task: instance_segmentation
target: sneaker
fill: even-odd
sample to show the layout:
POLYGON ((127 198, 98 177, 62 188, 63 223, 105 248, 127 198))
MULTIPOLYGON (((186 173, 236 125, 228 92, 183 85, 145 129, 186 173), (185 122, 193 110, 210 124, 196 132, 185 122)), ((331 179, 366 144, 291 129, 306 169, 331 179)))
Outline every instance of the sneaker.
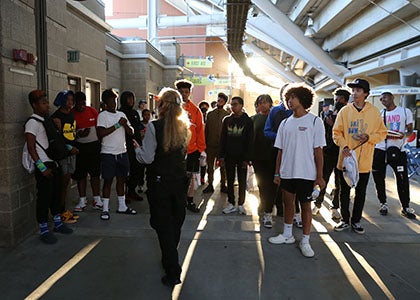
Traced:
POLYGON ((103 208, 103 203, 100 199, 99 201, 93 201, 92 203, 92 207, 93 209, 102 210, 103 208))
POLYGON ((268 240, 268 241, 273 244, 293 244, 295 241, 295 239, 293 235, 289 237, 285 237, 281 234, 278 235, 273 237, 270 237, 268 240))
POLYGON ((300 214, 296 214, 293 220, 293 224, 298 228, 303 228, 303 224, 301 219, 300 214))
POLYGON ((341 215, 339 211, 337 209, 333 208, 331 210, 331 215, 332 219, 336 220, 340 220, 341 219, 341 215))
POLYGON ((225 214, 227 214, 235 212, 238 210, 233 204, 229 203, 229 205, 225 208, 224 208, 222 212, 225 214))
POLYGON ((176 285, 181 283, 181 280, 178 278, 170 278, 166 275, 161 278, 161 282, 165 285, 172 288, 176 285))
POLYGON ((77 219, 73 217, 73 215, 70 211, 66 210, 65 212, 61 214, 61 219, 63 223, 72 224, 77 222, 77 219))
POLYGON ((243 205, 239 205, 238 208, 238 210, 239 214, 246 215, 247 213, 245 207, 243 205))
POLYGON ((54 227, 54 232, 56 232, 64 234, 69 234, 73 233, 73 229, 72 229, 68 227, 64 224, 62 224, 62 225, 58 227, 54 227))
POLYGON ((186 208, 190 211, 196 213, 197 213, 201 210, 200 209, 196 207, 195 203, 191 202, 189 203, 187 203, 187 207, 186 208))
POLYGON ((319 213, 320 209, 320 207, 318 207, 315 205, 312 209, 312 215, 315 216, 319 213))
POLYGON ((352 230, 357 233, 360 234, 364 234, 365 232, 364 228, 361 226, 360 222, 352 224, 351 223, 352 230))
POLYGON ((301 251, 302 255, 309 258, 314 256, 314 252, 311 247, 309 243, 304 243, 300 242, 299 245, 299 247, 301 251))
POLYGON ((382 203, 380 206, 380 207, 379 211, 381 215, 387 215, 388 213, 388 207, 387 203, 382 203))
POLYGON ((416 217, 417 216, 413 213, 415 212, 413 208, 408 207, 406 208, 401 211, 401 215, 408 218, 409 219, 415 219, 416 217))
POLYGON ((349 224, 345 222, 341 221, 339 224, 334 227, 334 230, 339 232, 350 228, 349 224))
POLYGON ((212 185, 210 183, 203 191, 203 193, 207 194, 208 193, 213 193, 214 191, 214 189, 212 185))
POLYGON ((82 212, 86 209, 87 205, 85 204, 83 204, 79 203, 79 204, 75 206, 74 211, 75 212, 82 212))
POLYGON ((222 192, 220 193, 224 193, 227 194, 228 192, 228 190, 226 186, 221 186, 220 191, 222 192))
POLYGON ((48 231, 48 232, 45 233, 39 236, 40 240, 46 244, 55 244, 57 241, 57 239, 54 234, 48 231))
POLYGON ((272 228, 273 224, 272 226, 272 217, 270 213, 266 213, 265 215, 264 213, 263 226, 266 228, 272 228))

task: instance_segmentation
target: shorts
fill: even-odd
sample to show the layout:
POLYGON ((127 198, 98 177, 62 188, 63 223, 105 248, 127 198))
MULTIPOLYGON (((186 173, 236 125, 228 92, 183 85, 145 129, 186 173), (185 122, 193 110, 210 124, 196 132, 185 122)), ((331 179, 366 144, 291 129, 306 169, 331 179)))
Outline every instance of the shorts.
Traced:
POLYGON ((314 187, 314 181, 312 180, 300 179, 281 179, 280 183, 280 187, 288 192, 296 195, 296 199, 301 203, 310 202, 314 199, 312 199, 312 194, 314 187))
POLYGON ((103 179, 111 179, 114 177, 128 177, 129 173, 129 163, 128 154, 124 153, 116 155, 110 154, 104 154, 100 154, 101 166, 101 174, 103 179))
POLYGON ((72 174, 75 172, 76 162, 76 155, 71 155, 73 156, 68 156, 68 157, 63 159, 58 162, 62 170, 63 174, 72 174))
POLYGON ((187 154, 186 165, 186 171, 192 173, 198 173, 200 169, 200 152, 198 151, 196 151, 189 154, 187 154))
POLYGON ((78 181, 79 180, 86 178, 88 174, 92 177, 99 177, 101 173, 100 164, 101 166, 100 153, 100 145, 99 140, 95 142, 88 143, 82 144, 80 143, 75 146, 79 148, 79 153, 76 157, 76 168, 72 178, 73 179, 78 181))

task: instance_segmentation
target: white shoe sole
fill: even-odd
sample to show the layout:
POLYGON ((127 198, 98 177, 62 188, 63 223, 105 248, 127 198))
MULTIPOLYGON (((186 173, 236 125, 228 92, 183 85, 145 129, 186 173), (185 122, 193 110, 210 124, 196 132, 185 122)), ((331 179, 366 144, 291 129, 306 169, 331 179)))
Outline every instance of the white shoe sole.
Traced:
POLYGON ((284 238, 282 235, 280 239, 279 236, 275 236, 277 237, 271 237, 267 240, 271 243, 274 244, 291 244, 295 243, 295 238, 292 236, 288 238, 284 238))

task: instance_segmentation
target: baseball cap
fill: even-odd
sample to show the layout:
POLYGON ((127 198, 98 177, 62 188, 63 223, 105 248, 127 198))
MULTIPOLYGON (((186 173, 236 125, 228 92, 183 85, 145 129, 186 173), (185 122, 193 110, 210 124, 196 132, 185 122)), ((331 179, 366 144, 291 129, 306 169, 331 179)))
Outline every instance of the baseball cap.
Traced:
POLYGON ((147 101, 143 99, 141 99, 140 101, 139 99, 139 104, 146 103, 147 103, 147 101))
POLYGON ((330 104, 326 102, 324 102, 322 106, 325 107, 329 106, 330 104))
POLYGON ((347 86, 351 88, 358 87, 362 88, 366 94, 367 93, 370 91, 370 86, 369 82, 363 79, 357 78, 352 82, 347 84, 347 86))
POLYGON ((384 90, 381 94, 382 95, 387 94, 393 96, 392 92, 388 90, 384 90))

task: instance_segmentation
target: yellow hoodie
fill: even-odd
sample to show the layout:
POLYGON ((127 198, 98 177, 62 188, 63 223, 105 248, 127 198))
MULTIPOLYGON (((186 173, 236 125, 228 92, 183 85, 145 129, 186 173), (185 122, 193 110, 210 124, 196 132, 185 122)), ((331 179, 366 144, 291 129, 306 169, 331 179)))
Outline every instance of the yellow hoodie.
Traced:
POLYGON ((355 134, 360 134, 365 133, 369 135, 369 138, 367 142, 355 150, 357 159, 358 161, 359 173, 367 173, 371 171, 372 167, 374 149, 374 145, 385 139, 387 133, 387 129, 384 124, 383 119, 378 109, 370 103, 366 102, 363 108, 360 112, 351 103, 341 109, 337 116, 333 129, 333 140, 340 148, 340 152, 337 167, 341 171, 343 167, 343 158, 342 149, 346 146, 352 149, 359 145, 361 143, 351 137, 355 134))

